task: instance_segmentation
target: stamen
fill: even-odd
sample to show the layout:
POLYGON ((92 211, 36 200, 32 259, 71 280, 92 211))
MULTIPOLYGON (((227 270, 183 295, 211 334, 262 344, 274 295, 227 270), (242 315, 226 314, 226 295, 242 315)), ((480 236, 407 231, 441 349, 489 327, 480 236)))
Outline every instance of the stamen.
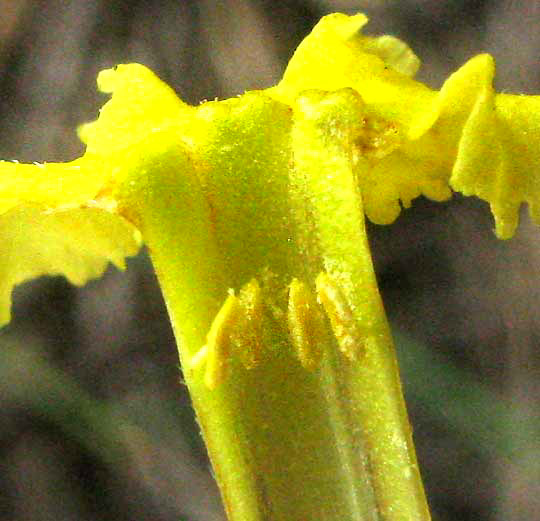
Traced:
POLYGON ((207 387, 214 390, 218 385, 225 380, 228 368, 231 349, 231 334, 232 328, 237 324, 241 311, 239 300, 234 294, 229 294, 223 305, 216 316, 207 335, 207 340, 206 344, 202 349, 207 349, 206 364, 206 368, 204 377, 204 381, 207 387))
POLYGON ((318 305, 314 296, 306 284, 295 279, 293 279, 289 286, 289 295, 287 317, 290 338, 299 359, 303 367, 312 370, 318 366, 322 355, 322 350, 321 346, 324 336, 324 325, 318 305))
POLYGON ((231 332, 231 339, 244 365, 248 369, 253 368, 260 362, 262 353, 262 332, 263 302, 260 286, 256 279, 253 279, 243 286, 240 291, 239 296, 241 311, 238 322, 231 332))
POLYGON ((321 272, 317 277, 316 282, 316 288, 318 300, 323 306, 330 321, 331 326, 341 352, 351 361, 358 360, 364 349, 363 335, 361 333, 350 306, 345 296, 340 288, 334 280, 325 272, 321 272))

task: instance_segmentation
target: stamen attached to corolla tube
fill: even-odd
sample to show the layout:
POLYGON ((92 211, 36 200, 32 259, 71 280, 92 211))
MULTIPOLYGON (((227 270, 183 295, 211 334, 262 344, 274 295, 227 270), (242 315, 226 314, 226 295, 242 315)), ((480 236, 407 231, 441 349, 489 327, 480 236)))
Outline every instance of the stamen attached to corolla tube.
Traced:
POLYGON ((297 279, 293 279, 289 286, 289 294, 287 316, 287 320, 290 338, 296 354, 301 363, 304 368, 312 370, 318 366, 322 355, 322 344, 326 335, 320 307, 311 291, 306 284, 297 279))
POLYGON ((206 350, 206 366, 204 376, 204 381, 207 387, 211 389, 215 389, 219 383, 225 380, 228 368, 232 345, 231 338, 231 333, 237 322, 241 313, 241 306, 238 298, 232 293, 230 293, 215 318, 208 333, 206 345, 201 348, 206 350))
POLYGON ((340 350, 349 360, 353 361, 358 360, 363 350, 364 344, 361 333, 350 306, 343 292, 337 283, 325 272, 321 272, 317 277, 316 284, 317 298, 324 308, 329 319, 333 333, 337 340, 340 350))

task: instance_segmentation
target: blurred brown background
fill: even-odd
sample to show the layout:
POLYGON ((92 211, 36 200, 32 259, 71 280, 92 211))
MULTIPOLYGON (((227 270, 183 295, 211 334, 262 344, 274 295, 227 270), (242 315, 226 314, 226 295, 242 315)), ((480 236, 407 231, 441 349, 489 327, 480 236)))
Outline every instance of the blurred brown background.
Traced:
MULTIPOLYGON (((224 520, 223 513, 180 375, 174 342, 149 260, 144 252, 130 262, 126 274, 110 269, 104 278, 78 290, 57 277, 30 282, 15 290, 14 322, 0 333, 0 520, 224 520)), ((96 72, 118 63, 136 61, 150 66, 188 102, 231 96, 275 83, 294 49, 323 13, 365 11, 371 17, 368 33, 391 33, 405 39, 425 62, 419 77, 434 87, 471 56, 486 50, 494 55, 498 63, 497 89, 514 92, 540 93, 540 3, 533 1, 493 0, 386 0, 346 1, 330 0, 120 1, 0 0, 0 158, 27 161, 69 160, 83 152, 74 130, 79 123, 93 119, 106 98, 95 91, 96 72)), ((369 226, 375 261, 389 316, 397 334, 403 374, 427 491, 435 520, 531 521, 540 515, 540 394, 539 231, 531 226, 526 215, 515 239, 497 242, 487 205, 457 196, 445 205, 421 199, 391 227, 369 226)))

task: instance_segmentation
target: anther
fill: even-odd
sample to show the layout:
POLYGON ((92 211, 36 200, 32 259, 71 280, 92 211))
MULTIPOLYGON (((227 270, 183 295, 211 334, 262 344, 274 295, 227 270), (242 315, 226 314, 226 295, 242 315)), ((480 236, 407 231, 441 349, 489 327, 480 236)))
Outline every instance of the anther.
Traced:
POLYGON ((351 361, 357 360, 364 347, 361 333, 350 306, 345 296, 340 288, 332 278, 326 272, 322 272, 317 276, 316 283, 316 289, 319 302, 322 304, 329 319, 332 330, 337 340, 340 351, 351 361))
POLYGON ((256 279, 253 279, 243 286, 239 293, 239 303, 241 308, 241 312, 237 323, 231 332, 231 339, 245 367, 248 369, 252 368, 260 362, 262 351, 262 331, 263 309, 263 300, 261 294, 261 289, 256 279))
POLYGON ((233 294, 229 294, 223 305, 217 314, 208 332, 206 344, 202 349, 206 349, 206 367, 204 377, 204 381, 207 387, 211 389, 215 389, 217 385, 225 380, 229 364, 229 360, 231 353, 231 334, 241 314, 241 309, 238 297, 233 294))
POLYGON ((287 316, 288 326, 291 342, 303 367, 312 370, 316 368, 320 361, 322 354, 322 350, 321 345, 324 339, 325 331, 323 320, 318 305, 314 296, 306 284, 295 279, 293 279, 289 286, 289 294, 287 316))

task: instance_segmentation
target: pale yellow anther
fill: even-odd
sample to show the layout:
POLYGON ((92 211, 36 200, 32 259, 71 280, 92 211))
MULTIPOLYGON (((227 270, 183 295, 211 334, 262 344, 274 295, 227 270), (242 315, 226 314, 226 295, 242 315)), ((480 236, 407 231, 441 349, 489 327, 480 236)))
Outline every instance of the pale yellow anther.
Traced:
POLYGON ((201 349, 206 349, 206 365, 204 377, 204 381, 207 387, 211 389, 215 389, 217 385, 225 380, 228 368, 231 351, 231 332, 237 323, 242 311, 238 297, 230 293, 216 316, 208 332, 206 345, 201 349))
POLYGON ((231 337, 233 344, 237 351, 242 362, 247 369, 254 367, 260 362, 262 353, 262 334, 263 302, 260 286, 256 279, 253 279, 243 286, 239 293, 239 299, 241 311, 238 321, 231 333, 231 337))
POLYGON ((289 294, 287 316, 287 320, 290 338, 297 356, 304 368, 312 370, 318 366, 322 355, 322 345, 325 335, 325 330, 319 306, 313 294, 306 284, 294 278, 289 286, 289 294))
POLYGON ((193 371, 197 369, 202 366, 202 364, 206 362, 208 351, 207 345, 202 346, 190 359, 187 365, 188 365, 189 370, 193 371))
POLYGON ((364 343, 363 338, 350 306, 345 296, 340 288, 334 280, 325 272, 321 272, 317 277, 316 284, 317 298, 322 305, 330 321, 333 333, 337 340, 340 351, 351 361, 358 360, 364 349, 364 343))

